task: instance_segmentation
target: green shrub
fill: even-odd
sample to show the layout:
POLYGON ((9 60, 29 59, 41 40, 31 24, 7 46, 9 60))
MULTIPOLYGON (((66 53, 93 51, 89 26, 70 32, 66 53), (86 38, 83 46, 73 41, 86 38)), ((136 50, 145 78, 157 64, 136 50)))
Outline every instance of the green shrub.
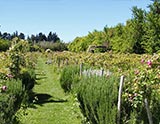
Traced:
POLYGON ((11 49, 10 47, 9 53, 10 63, 8 69, 9 67, 10 74, 0 73, 0 113, 0 124, 12 124, 16 122, 17 124, 16 112, 18 111, 22 104, 25 105, 28 103, 30 93, 31 93, 35 83, 36 77, 35 73, 33 69, 31 69, 33 63, 31 63, 28 59, 29 56, 25 54, 29 51, 28 50, 29 46, 27 42, 16 38, 14 40, 13 38, 11 49))
POLYGON ((36 81, 36 75, 34 70, 32 69, 26 69, 28 70, 24 70, 20 76, 20 78, 22 81, 22 83, 25 88, 25 90, 29 91, 30 89, 31 91, 34 86, 36 81))
POLYGON ((20 107, 21 103, 23 99, 23 94, 24 90, 22 86, 22 82, 19 80, 15 80, 11 79, 13 80, 7 80, 3 82, 2 81, 2 86, 6 86, 6 90, 5 91, 1 89, 0 98, 0 124, 13 124, 13 123, 15 120, 15 114, 20 107))
POLYGON ((30 51, 33 52, 38 51, 42 51, 42 49, 37 45, 30 45, 30 51))
POLYGON ((7 51, 9 48, 11 44, 10 41, 2 39, 0 39, 0 51, 7 51))
POLYGON ((47 49, 51 49, 53 51, 62 51, 67 50, 67 44, 62 42, 54 42, 56 43, 52 42, 39 42, 38 44, 42 49, 46 50, 47 49))
POLYGON ((69 66, 64 67, 64 69, 63 69, 61 74, 60 81, 61 86, 64 90, 64 92, 70 92, 72 88, 73 85, 79 81, 79 77, 78 79, 79 75, 79 69, 80 71, 79 66, 73 66, 69 65, 69 66))
POLYGON ((99 77, 93 76, 95 77, 83 77, 79 83, 79 85, 77 88, 77 97, 80 103, 80 107, 83 114, 86 118, 87 121, 92 124, 115 124, 116 122, 116 117, 117 109, 116 104, 117 106, 117 100, 118 88, 117 86, 118 82, 118 78, 115 76, 108 77, 106 80, 106 77, 99 77))
POLYGON ((158 54, 154 54, 150 59, 150 57, 146 57, 142 58, 141 62, 141 66, 133 70, 130 70, 130 79, 127 75, 128 79, 124 81, 126 81, 124 87, 123 95, 122 97, 123 101, 122 110, 121 116, 122 114, 121 120, 123 120, 122 124, 123 123, 125 123, 129 121, 134 119, 136 120, 135 124, 147 124, 149 123, 146 109, 145 100, 147 99, 150 112, 152 115, 153 122, 154 124, 158 124, 160 121, 160 97, 159 93, 160 89, 159 85, 160 79, 159 73, 160 74, 159 64, 160 60, 160 56, 158 54))

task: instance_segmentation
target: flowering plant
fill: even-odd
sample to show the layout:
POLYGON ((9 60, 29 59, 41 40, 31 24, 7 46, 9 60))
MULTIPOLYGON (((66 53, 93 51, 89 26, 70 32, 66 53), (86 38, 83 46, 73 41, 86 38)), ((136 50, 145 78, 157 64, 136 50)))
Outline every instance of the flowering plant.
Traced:
POLYGON ((7 90, 7 86, 3 85, 1 88, 1 92, 5 92, 7 90))
POLYGON ((142 56, 142 58, 140 62, 141 63, 138 67, 131 70, 130 71, 131 73, 129 78, 129 74, 126 78, 127 81, 125 83, 123 98, 124 99, 123 104, 124 108, 123 113, 125 115, 129 115, 123 120, 127 119, 129 121, 137 120, 137 124, 142 123, 142 120, 144 123, 148 123, 148 119, 147 114, 146 107, 148 106, 149 109, 152 114, 153 122, 155 123, 160 122, 160 118, 159 114, 160 108, 160 102, 159 104, 160 97, 159 92, 160 94, 160 55, 156 54, 154 54, 154 55, 150 57, 145 55, 146 56, 142 56), (147 100, 148 104, 147 106, 145 100, 147 100))
POLYGON ((153 99, 151 98, 152 96, 160 91, 160 67, 159 62, 160 58, 159 55, 156 54, 149 58, 147 56, 141 60, 142 66, 135 70, 133 76, 134 74, 134 78, 127 84, 129 84, 127 89, 125 95, 132 107, 137 108, 143 104, 145 98, 147 98, 149 100, 153 99))

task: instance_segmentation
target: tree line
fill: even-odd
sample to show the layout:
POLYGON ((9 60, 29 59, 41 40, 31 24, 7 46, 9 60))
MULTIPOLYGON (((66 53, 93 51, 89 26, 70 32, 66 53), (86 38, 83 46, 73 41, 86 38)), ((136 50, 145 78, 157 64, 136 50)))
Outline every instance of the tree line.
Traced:
POLYGON ((36 42, 36 43, 39 42, 43 41, 54 42, 54 43, 60 41, 60 39, 56 33, 52 33, 51 30, 48 35, 45 35, 45 34, 41 32, 35 35, 33 34, 30 36, 29 36, 26 38, 24 33, 20 32, 22 33, 18 33, 18 31, 14 32, 13 34, 11 34, 7 32, 3 32, 5 33, 0 32, 0 38, 2 39, 11 40, 16 37, 20 38, 21 39, 25 39, 29 41, 36 42))
POLYGON ((86 51, 89 46, 92 45, 102 45, 106 46, 108 50, 111 50, 115 52, 132 53, 142 54, 145 53, 154 53, 160 51, 160 1, 158 0, 154 0, 153 3, 148 6, 149 10, 150 11, 147 11, 137 7, 136 6, 132 8, 132 18, 127 20, 125 24, 120 23, 113 27, 111 27, 105 26, 103 30, 104 31, 100 31, 94 30, 93 32, 89 32, 87 36, 80 37, 76 37, 73 42, 70 43, 68 49, 69 47, 69 50, 77 52, 82 51, 86 51))
POLYGON ((24 34, 25 33, 18 33, 18 31, 17 31, 12 34, 5 32, 4 33, 0 32, 0 51, 4 51, 8 50, 11 44, 11 42, 14 38, 18 38, 18 40, 25 40, 29 42, 31 47, 30 48, 31 51, 42 51, 48 49, 50 49, 54 51, 62 51, 67 50, 67 46, 68 44, 63 42, 61 39, 60 41, 60 39, 56 33, 49 32, 49 34, 47 35, 43 34, 45 33, 39 32, 41 33, 34 35, 33 33, 32 35, 27 37, 27 39, 24 34))

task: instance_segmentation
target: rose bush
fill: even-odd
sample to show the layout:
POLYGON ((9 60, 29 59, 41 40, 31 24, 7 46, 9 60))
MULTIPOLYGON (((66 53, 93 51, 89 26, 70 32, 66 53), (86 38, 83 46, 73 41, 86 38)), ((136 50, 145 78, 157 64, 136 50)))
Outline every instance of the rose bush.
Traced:
POLYGON ((159 105, 160 95, 159 96, 160 90, 160 57, 157 53, 150 58, 148 56, 144 56, 141 61, 141 63, 142 65, 137 68, 136 69, 132 74, 132 78, 127 82, 125 88, 125 92, 123 96, 125 102, 130 110, 125 109, 126 114, 131 115, 131 112, 134 111, 136 112, 135 119, 137 120, 137 124, 142 122, 144 123, 148 123, 147 113, 145 109, 145 106, 144 99, 147 99, 148 101, 150 110, 153 116, 153 120, 154 124, 158 123, 160 120, 160 116, 156 114, 160 109, 159 105))

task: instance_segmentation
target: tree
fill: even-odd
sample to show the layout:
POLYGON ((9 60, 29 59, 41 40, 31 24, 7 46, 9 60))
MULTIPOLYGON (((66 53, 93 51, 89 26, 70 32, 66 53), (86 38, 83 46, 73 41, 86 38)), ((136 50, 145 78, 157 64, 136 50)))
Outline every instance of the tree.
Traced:
POLYGON ((31 41, 34 42, 36 41, 36 36, 32 34, 31 37, 31 41))
POLYGON ((25 39, 25 35, 22 33, 20 33, 18 37, 19 37, 19 38, 24 40, 25 39))
POLYGON ((125 27, 123 24, 119 23, 119 24, 115 26, 113 30, 115 30, 113 32, 113 36, 111 40, 111 46, 113 51, 120 52, 128 52, 126 45, 126 39, 124 31, 124 27, 125 27))
POLYGON ((47 41, 49 41, 52 42, 50 41, 55 42, 60 41, 60 39, 57 35, 56 33, 49 32, 47 39, 47 41))
POLYGON ((0 31, 0 37, 2 37, 2 33, 0 31))
POLYGON ((159 2, 156 0, 157 1, 153 1, 155 2, 149 6, 150 10, 147 14, 146 19, 146 25, 145 29, 146 31, 146 35, 144 36, 144 40, 143 44, 146 52, 150 53, 154 53, 158 51, 159 49, 160 51, 160 14, 157 12, 157 8, 160 8, 160 2, 159 2))
POLYGON ((146 11, 145 11, 141 9, 136 8, 138 7, 133 7, 132 9, 133 17, 132 21, 133 27, 133 41, 134 39, 133 43, 134 41, 133 52, 136 53, 140 54, 144 53, 144 49, 142 45, 143 41, 143 38, 145 34, 145 25, 146 15, 146 11))
POLYGON ((43 41, 43 35, 41 31, 38 36, 39 41, 43 41))
POLYGON ((1 37, 3 38, 1 39, 4 39, 11 40, 11 35, 9 33, 5 32, 4 32, 1 37))

